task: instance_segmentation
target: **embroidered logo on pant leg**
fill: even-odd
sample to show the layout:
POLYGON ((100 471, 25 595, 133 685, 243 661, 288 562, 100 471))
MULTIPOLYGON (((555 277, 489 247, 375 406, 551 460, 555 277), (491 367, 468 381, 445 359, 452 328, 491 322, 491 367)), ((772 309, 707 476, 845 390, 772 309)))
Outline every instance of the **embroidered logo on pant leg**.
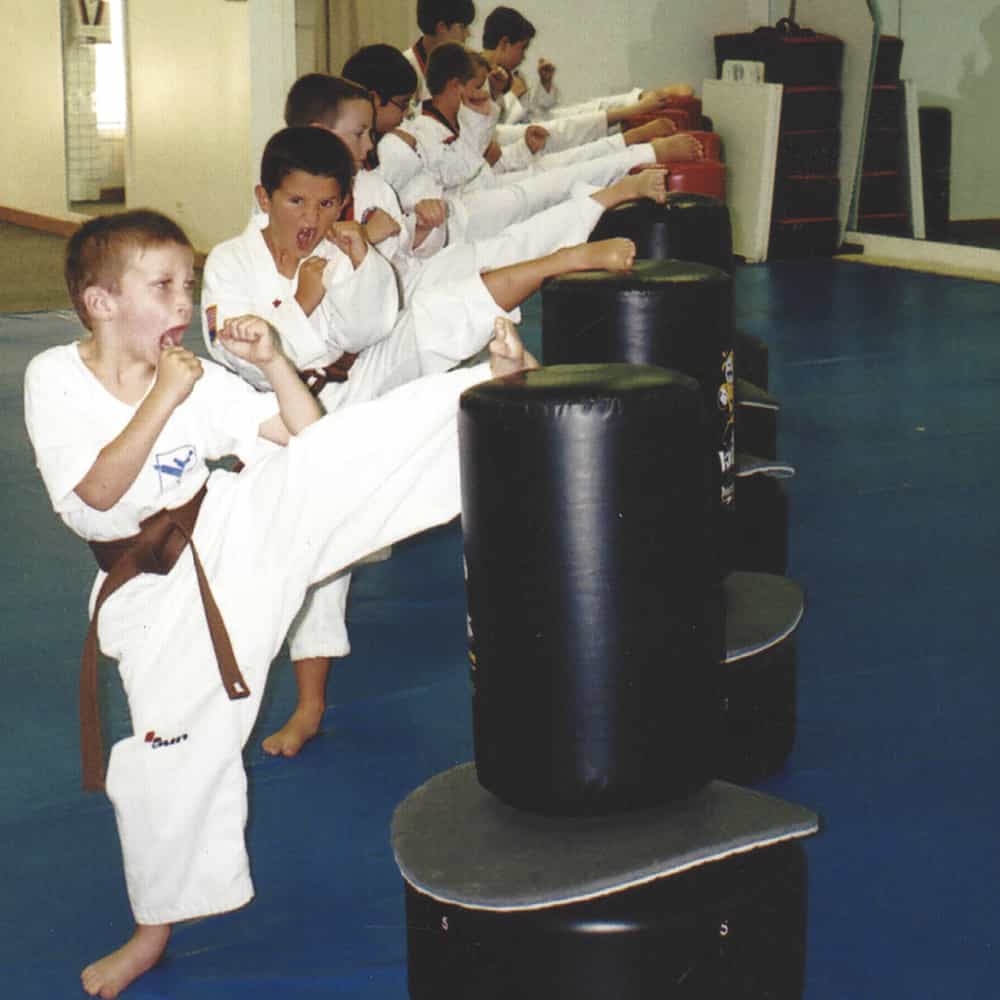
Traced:
POLYGON ((144 738, 145 742, 151 744, 151 749, 157 749, 176 745, 188 740, 188 734, 184 733, 180 735, 170 738, 166 738, 157 736, 154 731, 148 731, 144 738))

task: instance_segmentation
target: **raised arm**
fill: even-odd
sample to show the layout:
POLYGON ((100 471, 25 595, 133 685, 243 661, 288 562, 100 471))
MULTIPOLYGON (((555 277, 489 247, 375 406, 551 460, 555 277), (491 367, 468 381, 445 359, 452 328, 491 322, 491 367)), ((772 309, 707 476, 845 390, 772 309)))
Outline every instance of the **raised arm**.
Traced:
POLYGON ((253 365, 231 352, 217 335, 229 318, 247 315, 261 315, 281 332, 284 353, 295 365, 303 369, 325 363, 330 350, 320 330, 311 321, 292 294, 281 293, 273 266, 269 265, 264 250, 256 253, 250 238, 242 237, 217 246, 211 253, 205 265, 201 298, 205 344, 212 357, 238 374, 258 390, 267 390, 269 386, 265 376, 253 365))
POLYGON ((295 435, 320 418, 322 411, 318 403, 305 386, 292 364, 282 351, 280 337, 268 323, 258 316, 247 315, 228 319, 219 333, 219 338, 231 353, 253 365, 264 374, 278 401, 279 414, 262 423, 259 430, 261 436, 278 444, 286 444, 291 436, 295 435))
POLYGON ((122 432, 104 447, 93 464, 73 491, 89 506, 100 511, 109 510, 122 498, 137 478, 159 435, 173 411, 188 396, 203 373, 201 362, 193 353, 180 346, 167 346, 161 352, 154 384, 122 432))

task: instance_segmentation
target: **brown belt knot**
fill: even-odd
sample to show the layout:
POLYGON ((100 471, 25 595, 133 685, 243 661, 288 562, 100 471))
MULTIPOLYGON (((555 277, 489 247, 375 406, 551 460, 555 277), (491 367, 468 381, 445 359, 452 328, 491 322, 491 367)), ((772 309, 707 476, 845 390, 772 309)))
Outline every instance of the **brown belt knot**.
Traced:
POLYGON ((300 377, 307 387, 312 395, 317 396, 328 383, 341 383, 347 381, 350 369, 360 354, 345 352, 334 362, 324 367, 301 370, 300 377))
POLYGON ((106 600, 123 585, 141 573, 168 574, 186 547, 190 546, 204 612, 224 689, 231 700, 246 698, 250 692, 238 666, 226 628, 192 539, 192 534, 200 506, 206 494, 206 486, 202 487, 195 496, 180 508, 159 511, 141 523, 138 534, 119 540, 89 543, 99 565, 107 574, 99 592, 84 644, 80 677, 80 741, 84 788, 88 791, 101 790, 104 779, 104 759, 101 735, 97 683, 97 627, 99 611, 106 600))

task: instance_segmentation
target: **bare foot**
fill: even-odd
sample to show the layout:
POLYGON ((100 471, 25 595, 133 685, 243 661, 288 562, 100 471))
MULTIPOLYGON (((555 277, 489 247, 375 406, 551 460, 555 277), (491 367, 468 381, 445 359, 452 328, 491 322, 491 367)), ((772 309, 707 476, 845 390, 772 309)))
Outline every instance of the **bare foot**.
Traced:
POLYGON ((663 163, 699 160, 703 158, 703 148, 701 142, 696 137, 686 133, 680 133, 665 138, 655 139, 651 143, 654 149, 657 162, 663 163))
POLYGON ((613 238, 569 248, 567 252, 575 255, 573 270, 595 270, 622 271, 630 269, 636 257, 636 248, 633 241, 625 238, 613 238))
POLYGON ((262 747, 265 752, 273 756, 292 757, 298 754, 304 744, 318 733, 326 703, 306 702, 300 701, 288 721, 275 733, 263 740, 262 747))
POLYGON ((81 974, 81 982, 86 993, 108 1000, 115 997, 131 983, 155 965, 165 950, 171 931, 170 925, 140 925, 136 927, 133 937, 120 948, 85 968, 81 974))
POLYGON ((649 198, 661 204, 666 202, 668 168, 659 164, 643 164, 643 170, 636 169, 614 183, 591 196, 605 209, 612 208, 625 202, 643 198, 649 198))
POLYGON ((647 169, 621 179, 635 190, 631 198, 647 198, 663 205, 667 198, 667 181, 668 171, 662 168, 657 169, 647 169))
POLYGON ((506 317, 497 317, 494 323, 493 337, 489 343, 491 373, 495 376, 501 376, 528 369, 539 368, 538 362, 530 352, 526 351, 513 322, 506 317))
POLYGON ((671 136, 677 132, 676 123, 668 117, 662 117, 627 130, 623 134, 626 145, 631 145, 648 142, 658 138, 671 136))

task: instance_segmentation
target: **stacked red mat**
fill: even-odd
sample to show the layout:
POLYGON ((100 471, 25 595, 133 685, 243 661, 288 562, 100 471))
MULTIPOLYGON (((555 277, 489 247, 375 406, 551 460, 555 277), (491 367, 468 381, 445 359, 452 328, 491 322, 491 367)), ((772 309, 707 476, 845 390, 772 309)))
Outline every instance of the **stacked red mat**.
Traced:
POLYGON ((627 119, 624 125, 625 129, 636 127, 657 119, 668 118, 674 122, 679 132, 691 134, 701 142, 703 155, 699 160, 672 163, 669 170, 668 191, 709 195, 725 202, 726 192, 726 171, 723 163, 720 137, 711 130, 711 123, 703 117, 701 99, 692 97, 672 97, 668 106, 660 111, 627 119))

